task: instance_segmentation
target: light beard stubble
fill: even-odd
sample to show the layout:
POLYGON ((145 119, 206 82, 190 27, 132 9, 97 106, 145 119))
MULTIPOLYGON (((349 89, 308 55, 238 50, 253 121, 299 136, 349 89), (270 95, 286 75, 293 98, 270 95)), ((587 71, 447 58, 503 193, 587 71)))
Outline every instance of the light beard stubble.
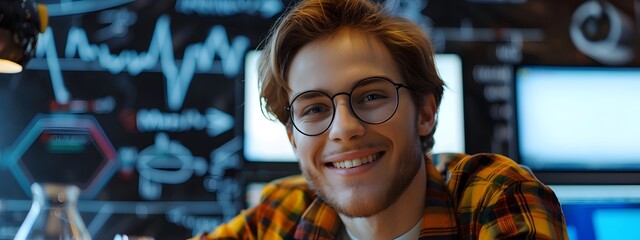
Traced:
POLYGON ((362 217, 369 217, 377 214, 388 208, 395 203, 408 187, 416 176, 420 168, 421 162, 419 162, 424 160, 420 140, 418 136, 414 136, 415 141, 412 147, 403 152, 400 156, 400 160, 397 164, 401 164, 399 173, 394 175, 392 182, 388 185, 386 190, 387 194, 383 194, 382 199, 369 199, 363 198, 356 201, 350 201, 341 205, 337 197, 328 193, 326 188, 322 186, 317 175, 310 171, 305 170, 301 163, 301 171, 306 179, 311 190, 315 192, 319 199, 327 204, 339 213, 351 218, 362 217))

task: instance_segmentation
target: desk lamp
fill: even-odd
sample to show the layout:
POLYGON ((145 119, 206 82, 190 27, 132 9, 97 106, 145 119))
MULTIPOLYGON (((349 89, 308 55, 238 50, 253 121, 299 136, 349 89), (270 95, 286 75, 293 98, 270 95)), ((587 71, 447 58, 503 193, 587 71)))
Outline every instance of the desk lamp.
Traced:
POLYGON ((35 3, 33 0, 0 0, 0 73, 16 73, 21 72, 28 62, 34 55, 38 37, 39 34, 45 31, 48 21, 48 17, 47 10, 45 5, 35 3))

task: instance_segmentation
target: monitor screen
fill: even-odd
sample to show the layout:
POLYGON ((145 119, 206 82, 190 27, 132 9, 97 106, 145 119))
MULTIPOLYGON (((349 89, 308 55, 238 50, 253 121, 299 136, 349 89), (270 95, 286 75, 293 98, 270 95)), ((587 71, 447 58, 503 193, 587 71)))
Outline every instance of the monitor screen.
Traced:
POLYGON ((640 69, 604 67, 568 67, 528 66, 519 68, 516 73, 515 92, 518 149, 521 162, 535 170, 640 170, 640 119, 640 93, 640 69))
POLYGON ((640 218, 640 185, 551 185, 561 204, 565 217, 569 239, 576 240, 581 240, 596 239, 600 240, 617 239, 632 239, 637 238, 637 232, 629 230, 637 228, 640 218))
MULTIPOLYGON (((244 107, 244 155, 246 160, 257 162, 292 162, 296 160, 286 134, 284 126, 278 122, 269 120, 263 115, 260 109, 259 91, 258 87, 257 60, 260 53, 256 51, 247 53, 245 60, 244 107)), ((438 115, 438 122, 433 153, 446 152, 456 152, 463 153, 465 149, 464 126, 463 91, 462 64, 460 57, 453 54, 437 54, 435 59, 437 71, 446 84, 445 90, 438 115)))

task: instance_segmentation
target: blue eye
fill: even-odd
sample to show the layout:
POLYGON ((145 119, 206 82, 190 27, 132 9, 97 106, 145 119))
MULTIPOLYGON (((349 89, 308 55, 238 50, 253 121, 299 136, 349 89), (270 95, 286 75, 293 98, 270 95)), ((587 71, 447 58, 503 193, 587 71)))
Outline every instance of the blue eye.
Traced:
POLYGON ((368 104, 380 103, 384 101, 389 99, 389 94, 387 94, 383 91, 370 91, 365 93, 354 99, 356 104, 365 104, 370 105, 368 104))
POLYGON ((372 101, 374 100, 387 98, 388 97, 378 94, 371 94, 364 96, 364 97, 362 101, 366 102, 368 101, 372 101))
POLYGON ((314 105, 305 108, 302 113, 301 116, 306 116, 315 114, 319 114, 324 112, 328 112, 330 110, 326 107, 321 105, 314 105))

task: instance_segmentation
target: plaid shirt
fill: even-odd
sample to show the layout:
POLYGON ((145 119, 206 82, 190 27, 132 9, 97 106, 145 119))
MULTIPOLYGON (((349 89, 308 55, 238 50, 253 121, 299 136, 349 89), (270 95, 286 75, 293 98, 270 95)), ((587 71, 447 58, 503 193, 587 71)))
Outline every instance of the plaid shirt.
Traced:
MULTIPOLYGON (((461 154, 439 154, 433 158, 438 162, 437 169, 429 158, 425 158, 428 178, 421 230, 419 239, 568 239, 564 218, 559 202, 552 190, 537 180, 530 172, 504 156, 487 154, 469 156, 461 154)), ((201 235, 199 239, 338 239, 344 226, 337 213, 330 207, 318 199, 310 189, 302 176, 294 176, 275 181, 266 186, 263 192, 261 204, 241 213, 227 223, 223 224, 207 235, 201 235)))

